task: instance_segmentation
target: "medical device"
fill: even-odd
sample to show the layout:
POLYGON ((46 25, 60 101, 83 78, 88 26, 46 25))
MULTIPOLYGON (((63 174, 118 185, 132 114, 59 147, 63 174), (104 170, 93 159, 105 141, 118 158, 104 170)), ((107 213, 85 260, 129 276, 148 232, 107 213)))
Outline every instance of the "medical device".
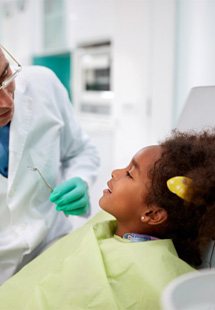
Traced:
POLYGON ((53 189, 50 185, 46 180, 39 169, 35 167, 27 167, 33 171, 37 171, 41 178, 45 184, 50 190, 52 193, 53 189))

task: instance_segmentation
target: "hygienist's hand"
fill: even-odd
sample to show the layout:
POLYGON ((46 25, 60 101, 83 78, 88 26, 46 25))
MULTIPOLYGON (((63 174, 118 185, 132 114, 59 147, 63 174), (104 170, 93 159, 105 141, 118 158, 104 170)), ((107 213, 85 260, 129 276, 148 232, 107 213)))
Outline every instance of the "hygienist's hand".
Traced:
POLYGON ((50 201, 56 204, 56 210, 58 211, 62 211, 67 215, 83 215, 88 212, 89 207, 89 203, 88 188, 87 183, 80 178, 79 177, 75 177, 73 178, 68 180, 56 187, 54 189, 50 196, 50 201))

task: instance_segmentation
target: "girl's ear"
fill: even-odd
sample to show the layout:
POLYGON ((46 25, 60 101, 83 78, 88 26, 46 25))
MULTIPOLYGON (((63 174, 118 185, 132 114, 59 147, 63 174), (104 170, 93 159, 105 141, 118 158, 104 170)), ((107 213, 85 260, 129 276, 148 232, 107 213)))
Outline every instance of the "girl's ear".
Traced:
POLYGON ((168 216, 167 212, 165 209, 155 206, 153 206, 151 207, 143 213, 141 217, 141 221, 147 224, 152 225, 157 225, 161 224, 165 221, 167 220, 168 216))

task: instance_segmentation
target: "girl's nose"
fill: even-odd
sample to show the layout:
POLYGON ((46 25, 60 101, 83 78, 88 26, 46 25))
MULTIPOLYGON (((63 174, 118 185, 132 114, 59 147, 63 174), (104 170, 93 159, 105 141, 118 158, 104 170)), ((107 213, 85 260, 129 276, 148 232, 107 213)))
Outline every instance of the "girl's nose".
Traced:
POLYGON ((113 170, 111 175, 113 179, 119 178, 123 170, 124 169, 116 169, 114 170, 113 170))

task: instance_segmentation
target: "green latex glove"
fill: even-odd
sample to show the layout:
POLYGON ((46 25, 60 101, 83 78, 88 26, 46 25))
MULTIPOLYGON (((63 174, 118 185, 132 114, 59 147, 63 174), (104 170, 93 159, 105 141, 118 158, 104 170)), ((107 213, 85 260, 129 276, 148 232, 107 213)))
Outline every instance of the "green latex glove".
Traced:
POLYGON ((80 178, 79 177, 75 177, 73 178, 68 180, 56 187, 54 189, 50 196, 50 201, 56 204, 56 210, 58 211, 62 211, 67 215, 84 215, 89 209, 89 203, 88 188, 87 183, 80 178))

